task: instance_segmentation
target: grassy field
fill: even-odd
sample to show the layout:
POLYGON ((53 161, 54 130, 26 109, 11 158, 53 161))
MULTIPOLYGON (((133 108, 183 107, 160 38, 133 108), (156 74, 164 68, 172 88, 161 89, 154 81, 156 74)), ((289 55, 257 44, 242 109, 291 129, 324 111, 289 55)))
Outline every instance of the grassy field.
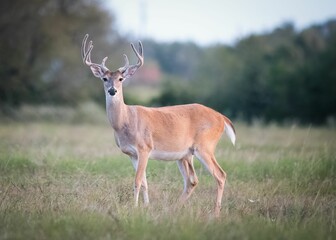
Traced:
POLYGON ((213 219, 212 214, 216 188, 214 180, 196 160, 196 169, 200 182, 186 206, 181 208, 176 204, 183 185, 176 163, 168 162, 150 161, 147 170, 151 205, 146 208, 134 208, 132 191, 134 171, 128 158, 120 153, 115 146, 112 130, 107 123, 74 125, 70 123, 54 122, 26 122, 4 123, 0 125, 0 239, 336 239, 336 130, 331 128, 290 127, 284 128, 273 126, 269 127, 237 125, 237 147, 232 147, 227 139, 223 138, 217 149, 217 160, 229 176, 223 198, 223 206, 220 219, 213 219))

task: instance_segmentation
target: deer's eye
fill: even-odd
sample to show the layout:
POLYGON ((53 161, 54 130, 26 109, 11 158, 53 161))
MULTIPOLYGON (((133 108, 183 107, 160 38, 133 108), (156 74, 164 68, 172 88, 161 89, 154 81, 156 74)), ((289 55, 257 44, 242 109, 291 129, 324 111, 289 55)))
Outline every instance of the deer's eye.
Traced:
POLYGON ((121 77, 120 76, 119 81, 123 81, 124 79, 125 78, 121 77))
POLYGON ((104 83, 105 82, 108 80, 105 76, 103 79, 104 83))

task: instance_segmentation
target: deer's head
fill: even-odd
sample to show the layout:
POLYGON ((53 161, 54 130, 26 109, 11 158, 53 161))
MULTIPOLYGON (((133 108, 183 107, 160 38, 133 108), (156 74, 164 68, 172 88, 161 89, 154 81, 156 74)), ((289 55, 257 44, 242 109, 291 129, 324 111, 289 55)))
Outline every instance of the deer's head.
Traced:
POLYGON ((138 58, 137 64, 133 65, 129 65, 129 61, 127 56, 125 53, 124 56, 125 65, 119 68, 115 71, 111 71, 107 68, 105 64, 108 57, 106 57, 103 59, 101 64, 93 63, 91 61, 91 52, 93 48, 92 40, 89 43, 87 47, 87 40, 90 35, 86 34, 82 42, 82 46, 81 51, 83 61, 86 65, 90 67, 91 70, 95 77, 99 78, 103 81, 106 94, 113 96, 117 94, 120 89, 121 91, 123 79, 124 80, 132 76, 136 71, 138 69, 144 64, 143 49, 142 44, 139 40, 139 50, 138 52, 132 43, 131 46, 133 50, 138 58))

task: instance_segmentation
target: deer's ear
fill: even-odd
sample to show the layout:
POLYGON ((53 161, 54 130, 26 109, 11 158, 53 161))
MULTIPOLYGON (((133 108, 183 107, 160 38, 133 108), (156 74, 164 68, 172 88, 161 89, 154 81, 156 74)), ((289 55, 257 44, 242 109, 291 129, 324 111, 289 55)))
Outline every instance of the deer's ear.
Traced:
POLYGON ((100 78, 102 78, 105 72, 103 68, 98 65, 91 65, 90 68, 95 77, 100 78))
POLYGON ((138 68, 139 67, 134 66, 130 66, 132 67, 127 68, 122 74, 125 79, 130 78, 133 74, 134 76, 134 74, 138 68))

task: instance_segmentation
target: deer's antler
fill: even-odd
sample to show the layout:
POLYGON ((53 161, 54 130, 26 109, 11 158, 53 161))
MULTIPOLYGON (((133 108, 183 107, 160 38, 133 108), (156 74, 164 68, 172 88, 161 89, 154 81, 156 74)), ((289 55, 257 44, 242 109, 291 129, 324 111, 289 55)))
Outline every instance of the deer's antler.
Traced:
POLYGON ((105 63, 108 58, 109 57, 106 57, 103 59, 101 64, 93 63, 92 64, 91 57, 91 52, 93 48, 93 44, 91 40, 86 48, 86 43, 89 36, 90 35, 86 34, 82 42, 81 53, 83 61, 83 63, 90 67, 95 66, 93 67, 98 67, 104 70, 105 71, 109 69, 105 66, 105 63))
POLYGON ((125 65, 123 67, 119 68, 119 72, 120 71, 123 73, 129 69, 132 69, 133 73, 134 72, 142 66, 144 62, 143 49, 143 47, 141 41, 139 41, 139 50, 138 52, 132 43, 131 42, 131 46, 138 59, 138 60, 137 64, 133 65, 129 65, 129 61, 127 56, 126 54, 122 55, 124 56, 125 65))

